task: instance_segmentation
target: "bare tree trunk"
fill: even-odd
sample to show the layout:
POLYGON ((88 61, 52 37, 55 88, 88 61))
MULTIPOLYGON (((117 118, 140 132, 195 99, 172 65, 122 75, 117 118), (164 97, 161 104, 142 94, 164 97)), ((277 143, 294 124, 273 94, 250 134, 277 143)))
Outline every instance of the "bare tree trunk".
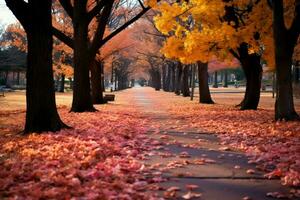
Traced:
POLYGON ((184 65, 182 78, 181 85, 181 89, 183 97, 187 97, 190 96, 189 85, 189 79, 188 81, 189 73, 189 67, 187 64, 185 67, 184 65))
POLYGON ((218 88, 218 73, 216 70, 214 73, 214 82, 213 86, 214 88, 218 88))
POLYGON ((181 87, 182 68, 182 64, 179 62, 178 61, 176 73, 175 89, 175 93, 176 95, 180 95, 181 91, 180 88, 181 90, 180 86, 181 87))
POLYGON ((206 63, 198 62, 198 69, 199 87, 199 102, 202 103, 208 104, 212 104, 214 103, 211 97, 208 82, 208 63, 206 63))
POLYGON ((90 66, 91 70, 91 84, 92 96, 92 100, 93 104, 100 104, 107 103, 104 101, 102 88, 101 71, 101 63, 96 60, 94 60, 91 64, 90 66))
POLYGON ((64 88, 65 83, 65 75, 63 74, 61 74, 61 78, 59 86, 59 88, 58 92, 62 92, 63 94, 65 87, 64 88))

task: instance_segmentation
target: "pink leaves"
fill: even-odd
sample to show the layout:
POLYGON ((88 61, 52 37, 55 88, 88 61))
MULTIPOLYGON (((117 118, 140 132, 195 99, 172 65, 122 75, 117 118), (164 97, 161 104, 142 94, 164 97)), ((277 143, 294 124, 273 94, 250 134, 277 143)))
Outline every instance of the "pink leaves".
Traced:
MULTIPOLYGON (((66 108, 60 110, 66 123, 71 125, 75 128, 71 130, 63 130, 56 134, 49 133, 37 134, 21 137, 12 134, 8 140, 0 134, 0 145, 4 147, 0 149, 0 154, 10 159, 0 159, 0 181, 0 190, 5 189, 5 195, 9 197, 14 197, 23 198, 27 197, 48 198, 57 199, 61 198, 70 199, 71 197, 93 199, 106 199, 123 197, 137 199, 149 199, 151 195, 145 193, 145 189, 147 182, 138 180, 145 167, 139 162, 139 157, 143 157, 142 152, 146 149, 152 149, 151 141, 143 136, 146 130, 143 125, 146 121, 141 121, 137 112, 134 116, 125 113, 126 108, 122 107, 117 109, 111 107, 109 112, 104 110, 100 112, 76 114, 77 113, 69 113, 66 108)), ((132 109, 132 113, 136 112, 132 109)))

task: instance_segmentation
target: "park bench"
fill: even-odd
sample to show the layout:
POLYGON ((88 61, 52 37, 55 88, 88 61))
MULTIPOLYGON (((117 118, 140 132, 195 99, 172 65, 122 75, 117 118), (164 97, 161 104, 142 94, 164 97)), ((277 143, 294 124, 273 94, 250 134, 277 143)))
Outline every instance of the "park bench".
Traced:
POLYGON ((105 100, 110 101, 114 101, 115 99, 115 95, 113 94, 105 94, 104 99, 105 100))

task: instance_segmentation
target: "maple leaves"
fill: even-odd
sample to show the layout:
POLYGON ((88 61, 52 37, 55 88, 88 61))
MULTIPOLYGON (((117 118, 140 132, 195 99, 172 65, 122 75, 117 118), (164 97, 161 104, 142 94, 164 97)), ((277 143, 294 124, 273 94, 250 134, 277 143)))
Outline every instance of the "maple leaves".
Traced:
MULTIPOLYGON (((2 197, 14 197, 23 198, 27 197, 36 198, 53 198, 58 199, 75 197, 79 198, 84 197, 88 199, 113 199, 126 198, 149 199, 151 195, 139 189, 137 181, 139 181, 140 173, 144 167, 139 160, 142 151, 147 148, 148 143, 144 136, 145 130, 143 126, 144 122, 135 117, 131 114, 126 114, 115 109, 108 111, 104 109, 100 112, 80 114, 72 113, 68 113, 66 108, 59 110, 65 120, 75 128, 73 129, 62 130, 56 134, 47 133, 41 134, 32 134, 24 137, 13 134, 10 131, 6 134, 2 133, 0 142, 2 147, 0 150, 1 157, 0 162, 1 167, 0 172, 0 187, 2 191, 2 197)), ((21 122, 23 113, 13 114, 11 115, 16 115, 21 122)), ((14 125, 6 127, 10 130, 14 125)))

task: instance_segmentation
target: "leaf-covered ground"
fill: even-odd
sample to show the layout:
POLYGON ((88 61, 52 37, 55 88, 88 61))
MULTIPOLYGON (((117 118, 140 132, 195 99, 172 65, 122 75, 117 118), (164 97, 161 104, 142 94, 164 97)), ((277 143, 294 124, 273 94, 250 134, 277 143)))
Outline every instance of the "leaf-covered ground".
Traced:
MULTIPOLYGON (((152 98, 157 106, 157 109, 164 108, 172 116, 178 119, 178 122, 184 122, 185 125, 177 125, 171 120, 169 126, 179 130, 183 130, 192 128, 203 131, 201 132, 217 133, 223 144, 229 145, 234 148, 244 151, 249 157, 249 162, 257 164, 257 168, 266 171, 266 177, 280 177, 284 185, 300 187, 300 122, 274 122, 274 110, 268 107, 268 109, 260 108, 256 111, 241 111, 231 103, 226 101, 227 105, 223 104, 206 105, 197 103, 197 99, 192 102, 187 98, 178 97, 172 94, 168 94, 161 92, 156 93, 147 93, 147 98, 152 98)), ((296 99, 296 106, 299 112, 299 101, 296 99)), ((162 130, 165 125, 162 126, 158 125, 157 128, 162 130)), ((222 94, 226 98, 232 94, 222 94)), ((270 103, 263 102, 266 105, 270 105, 270 103)), ((233 99, 239 103, 236 98, 233 99)))
MULTIPOLYGON (((273 122, 273 110, 261 108, 257 111, 240 111, 234 107, 232 101, 225 104, 207 105, 201 105, 186 98, 176 96, 170 93, 156 92, 152 89, 144 88, 145 99, 149 99, 154 102, 153 110, 165 110, 172 117, 179 121, 174 124, 174 119, 168 124, 152 123, 134 103, 134 90, 128 90, 117 94, 117 101, 107 105, 97 106, 99 112, 91 113, 69 113, 69 106, 59 106, 60 115, 64 122, 73 127, 73 129, 63 130, 55 134, 51 133, 35 134, 24 136, 18 134, 24 126, 25 111, 19 104, 13 109, 14 101, 6 103, 11 106, 0 111, 0 199, 110 199, 158 199, 154 191, 160 188, 154 183, 161 181, 160 177, 148 176, 148 169, 142 164, 151 150, 155 149, 160 144, 148 138, 146 133, 148 128, 155 129, 159 132, 167 128, 172 128, 176 130, 185 130, 191 128, 204 132, 217 133, 220 137, 223 143, 246 152, 250 157, 250 162, 256 162, 258 167, 266 171, 268 177, 279 176, 285 185, 300 186, 300 122, 273 122)), ((67 94, 59 102, 70 104, 70 98, 67 94)), ((237 97, 232 97, 237 101, 237 97)))
POLYGON ((63 107, 59 109, 62 119, 74 129, 63 130, 54 134, 52 133, 34 134, 26 136, 20 136, 16 133, 22 130, 24 116, 25 112, 21 110, 1 112, 0 143, 0 198, 17 199, 72 199, 115 199, 150 199, 153 195, 141 189, 141 180, 145 179, 143 175, 144 166, 139 161, 143 158, 142 153, 154 146, 151 141, 145 137, 144 120, 140 118, 138 113, 131 109, 131 112, 126 112, 126 107, 117 105, 110 105, 99 108, 99 112, 78 114, 69 112, 68 108, 63 107))

